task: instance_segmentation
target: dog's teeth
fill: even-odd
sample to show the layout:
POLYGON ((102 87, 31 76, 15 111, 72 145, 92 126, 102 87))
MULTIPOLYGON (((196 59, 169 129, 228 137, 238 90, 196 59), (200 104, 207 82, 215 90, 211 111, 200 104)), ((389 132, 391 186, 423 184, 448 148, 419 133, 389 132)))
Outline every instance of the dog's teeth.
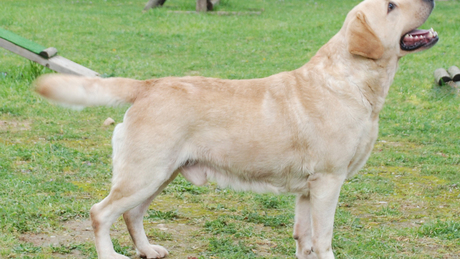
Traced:
POLYGON ((418 40, 420 38, 417 36, 415 36, 415 40, 418 40))
POLYGON ((433 38, 434 35, 433 34, 431 30, 428 34, 428 38, 433 38))
POLYGON ((409 38, 412 39, 414 37, 411 35, 409 35, 409 38))

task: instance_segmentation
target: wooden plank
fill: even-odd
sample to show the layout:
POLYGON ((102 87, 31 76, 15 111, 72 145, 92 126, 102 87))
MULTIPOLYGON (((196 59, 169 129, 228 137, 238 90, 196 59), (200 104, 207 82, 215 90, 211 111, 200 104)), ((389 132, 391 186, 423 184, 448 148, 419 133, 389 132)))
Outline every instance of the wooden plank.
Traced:
POLYGON ((48 60, 49 62, 47 67, 48 67, 53 70, 60 73, 71 74, 80 75, 90 77, 94 77, 101 76, 96 72, 83 66, 65 58, 61 56, 57 55, 48 60))
POLYGON ((0 28, 0 38, 10 42, 21 47, 30 51, 36 54, 38 54, 45 49, 47 48, 43 46, 31 41, 16 34, 7 30, 0 28))
POLYGON ((63 57, 57 55, 49 59, 44 58, 32 52, 18 46, 10 42, 0 38, 0 46, 12 52, 46 67, 47 67, 57 72, 62 73, 78 75, 93 77, 99 76, 99 73, 78 64, 63 57))

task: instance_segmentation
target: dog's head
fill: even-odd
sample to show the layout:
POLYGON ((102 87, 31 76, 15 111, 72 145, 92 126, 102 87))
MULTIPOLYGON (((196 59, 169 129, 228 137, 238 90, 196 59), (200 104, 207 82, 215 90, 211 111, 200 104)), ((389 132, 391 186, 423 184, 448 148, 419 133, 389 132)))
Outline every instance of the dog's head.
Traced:
POLYGON ((420 26, 427 20, 434 6, 434 0, 365 0, 353 9, 348 15, 344 24, 345 37, 348 45, 348 51, 353 54, 376 60, 385 57, 396 56, 401 57, 409 53, 427 49, 434 45, 439 39, 436 32, 432 29, 428 30, 424 30, 416 29, 420 26))

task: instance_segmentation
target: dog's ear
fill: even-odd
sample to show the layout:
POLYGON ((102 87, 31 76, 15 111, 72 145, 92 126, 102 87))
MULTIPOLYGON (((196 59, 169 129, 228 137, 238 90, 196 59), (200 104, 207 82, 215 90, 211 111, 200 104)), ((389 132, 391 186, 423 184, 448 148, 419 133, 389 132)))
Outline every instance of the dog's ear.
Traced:
POLYGON ((382 43, 375 33, 369 25, 366 20, 366 16, 361 12, 357 12, 356 16, 352 18, 348 25, 346 34, 346 38, 348 43, 348 49, 350 53, 362 56, 373 59, 379 59, 383 55, 384 49, 382 43))

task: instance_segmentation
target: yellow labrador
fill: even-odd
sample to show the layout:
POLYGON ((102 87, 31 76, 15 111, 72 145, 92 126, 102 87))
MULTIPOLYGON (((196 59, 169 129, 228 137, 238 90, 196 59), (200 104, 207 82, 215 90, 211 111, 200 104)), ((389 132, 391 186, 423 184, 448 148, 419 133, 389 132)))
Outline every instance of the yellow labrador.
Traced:
POLYGON ((78 106, 113 105, 120 103, 132 103, 124 118, 124 122, 116 126, 113 137, 113 179, 110 194, 102 201, 91 208, 91 216, 99 258, 127 258, 114 252, 109 233, 111 225, 122 213, 130 234, 141 257, 160 258, 167 256, 167 250, 161 246, 150 244, 143 229, 143 216, 152 200, 180 173, 193 184, 202 185, 211 180, 238 190, 269 191, 277 193, 288 192, 297 194, 294 236, 297 245, 296 258, 335 258, 331 247, 334 216, 340 190, 344 180, 358 171, 368 158, 378 134, 378 118, 401 57, 409 53, 429 48, 438 41, 437 33, 432 30, 416 30, 429 17, 434 5, 433 0, 365 0, 349 12, 342 28, 308 63, 296 70, 277 74, 266 78, 247 80, 227 80, 199 77, 169 77, 143 81, 121 78, 87 78, 65 75, 46 75, 36 81, 36 91, 50 100, 62 104, 78 106))

